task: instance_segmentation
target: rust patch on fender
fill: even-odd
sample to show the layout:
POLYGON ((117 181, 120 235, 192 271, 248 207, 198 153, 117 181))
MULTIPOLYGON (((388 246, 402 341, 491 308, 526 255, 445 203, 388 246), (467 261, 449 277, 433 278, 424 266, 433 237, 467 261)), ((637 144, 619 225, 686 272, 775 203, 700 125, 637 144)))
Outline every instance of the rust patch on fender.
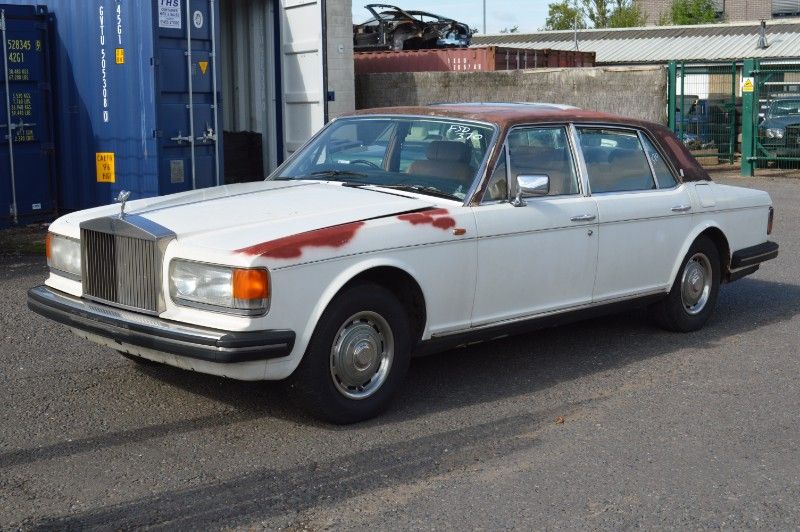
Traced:
POLYGON ((322 247, 339 248, 350 242, 361 227, 366 224, 363 220, 340 225, 328 227, 297 234, 258 244, 237 250, 238 253, 282 259, 289 259, 301 257, 305 247, 322 247))
POLYGON ((447 209, 437 208, 431 208, 431 209, 400 215, 396 218, 400 220, 405 221, 414 225, 429 225, 443 230, 447 230, 455 226, 456 222, 452 217, 448 216, 449 212, 447 209))

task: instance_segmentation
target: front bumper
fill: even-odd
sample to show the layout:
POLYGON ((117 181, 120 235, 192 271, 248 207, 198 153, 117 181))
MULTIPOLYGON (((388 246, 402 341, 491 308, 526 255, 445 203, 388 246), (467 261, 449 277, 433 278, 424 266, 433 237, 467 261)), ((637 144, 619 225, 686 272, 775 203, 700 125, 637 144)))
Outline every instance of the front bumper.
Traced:
POLYGON ((28 307, 38 314, 73 328, 116 341, 157 351, 218 363, 234 363, 264 360, 287 356, 291 353, 295 340, 295 332, 287 330, 275 330, 248 332, 233 332, 193 326, 156 318, 77 298, 45 286, 39 286, 28 290, 28 307))

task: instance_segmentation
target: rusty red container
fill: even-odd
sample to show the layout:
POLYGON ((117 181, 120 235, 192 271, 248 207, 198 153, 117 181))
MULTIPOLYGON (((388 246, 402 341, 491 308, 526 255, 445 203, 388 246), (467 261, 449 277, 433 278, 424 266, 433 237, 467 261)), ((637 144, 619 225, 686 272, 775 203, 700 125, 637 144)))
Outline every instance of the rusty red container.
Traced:
POLYGON ((489 46, 490 47, 440 49, 411 51, 391 51, 359 52, 354 54, 355 74, 394 72, 459 71, 488 71, 568 67, 588 67, 595 66, 596 56, 595 52, 572 51, 545 49, 520 49, 489 46))

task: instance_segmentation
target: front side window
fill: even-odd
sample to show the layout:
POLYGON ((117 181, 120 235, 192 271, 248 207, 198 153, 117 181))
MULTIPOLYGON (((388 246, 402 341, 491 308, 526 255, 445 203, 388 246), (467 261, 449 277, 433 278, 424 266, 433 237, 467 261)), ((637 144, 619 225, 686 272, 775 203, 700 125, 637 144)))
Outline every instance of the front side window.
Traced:
POLYGON ((310 144, 282 167, 269 179, 318 180, 337 180, 357 184, 413 189, 419 192, 436 194, 463 201, 486 157, 495 130, 491 126, 441 118, 417 118, 396 116, 383 118, 357 117, 338 120, 332 124, 310 144))
POLYGON ((575 194, 579 193, 578 179, 569 144, 567 131, 565 127, 538 127, 534 128, 518 128, 511 131, 508 136, 507 140, 509 152, 509 164, 511 181, 510 186, 512 196, 516 195, 516 183, 518 175, 545 175, 549 177, 550 183, 549 195, 553 196, 575 194))
POLYGON ((651 170, 637 132, 628 130, 593 128, 579 128, 580 145, 586 165, 592 193, 618 192, 648 190, 656 188, 651 170))

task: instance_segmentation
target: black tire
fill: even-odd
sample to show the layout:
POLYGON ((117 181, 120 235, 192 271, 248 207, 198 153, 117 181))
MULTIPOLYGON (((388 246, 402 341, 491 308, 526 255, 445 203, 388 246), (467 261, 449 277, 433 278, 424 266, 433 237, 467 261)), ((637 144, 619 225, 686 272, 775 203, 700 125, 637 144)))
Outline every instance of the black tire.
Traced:
POLYGON ((133 355, 126 353, 122 351, 117 352, 129 360, 138 365, 145 366, 155 366, 160 364, 154 361, 133 355))
MULTIPOLYGON (((713 241, 707 237, 701 235, 692 245, 684 258, 679 272, 667 297, 651 307, 652 316, 657 324, 667 330, 678 332, 689 332, 698 330, 703 327, 712 315, 717 300, 721 277, 721 263, 719 251, 713 241), (707 296, 704 303, 700 304, 703 300, 701 292, 696 305, 690 307, 695 291, 692 287, 686 289, 691 293, 687 295, 688 303, 684 298, 683 290, 684 286, 684 277, 693 275, 700 268, 704 268, 704 264, 710 268, 710 283, 707 296)), ((703 286, 707 276, 703 275, 703 286)))
MULTIPOLYGON (((298 402, 315 417, 336 424, 350 424, 374 417, 387 408, 407 373, 412 345, 409 318, 404 307, 392 293, 381 286, 370 283, 359 283, 345 289, 334 298, 319 320, 303 359, 289 380, 289 390, 298 402), (335 345, 356 345, 355 338, 364 339, 359 335, 358 327, 378 345, 364 375, 369 376, 376 366, 377 371, 360 391, 357 385, 347 388, 348 382, 333 375, 337 372, 334 353, 347 352, 352 356, 339 355, 340 361, 352 360, 348 370, 355 371, 355 355, 346 349, 335 351, 335 345), (375 386, 374 390, 362 398, 349 397, 345 394, 369 393, 369 386, 375 386), (348 334, 352 335, 353 343, 347 344, 348 334), (383 374, 379 368, 386 368, 383 374)), ((368 350, 368 360, 373 351, 368 350)), ((359 375, 351 379, 363 378, 359 375)), ((347 372, 340 372, 347 377, 347 372)))

